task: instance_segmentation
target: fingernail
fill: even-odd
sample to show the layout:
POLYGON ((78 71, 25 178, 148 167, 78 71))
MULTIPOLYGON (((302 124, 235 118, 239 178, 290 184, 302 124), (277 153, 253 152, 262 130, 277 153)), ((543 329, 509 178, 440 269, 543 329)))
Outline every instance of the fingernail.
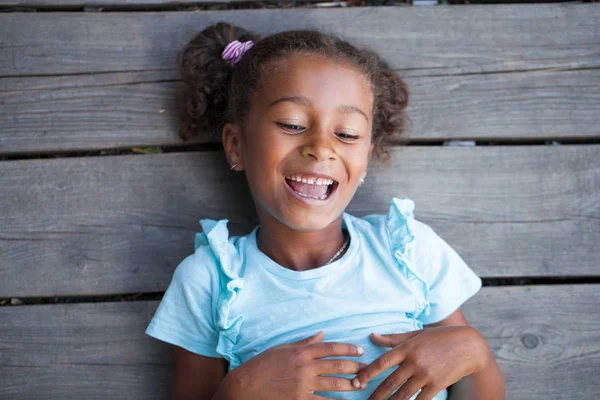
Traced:
POLYGON ((358 346, 357 347, 357 352, 359 355, 363 355, 364 353, 364 349, 362 347, 358 346))
POLYGON ((360 382, 356 377, 353 381, 353 385, 355 388, 359 388, 361 386, 360 382))

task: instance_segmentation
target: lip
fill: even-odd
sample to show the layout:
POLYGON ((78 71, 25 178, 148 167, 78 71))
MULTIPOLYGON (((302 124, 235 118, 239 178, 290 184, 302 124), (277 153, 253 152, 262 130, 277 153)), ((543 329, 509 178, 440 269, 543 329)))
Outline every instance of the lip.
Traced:
MULTIPOLYGON (((331 177, 326 175, 309 173, 304 173, 304 175, 310 175, 319 178, 325 178, 334 180, 334 187, 332 192, 327 199, 323 200, 318 199, 314 198, 306 197, 301 196, 294 191, 286 181, 286 176, 283 180, 283 183, 287 190, 293 198, 303 204, 313 206, 323 206, 327 205, 337 197, 339 186, 339 182, 331 177)), ((301 175, 303 173, 296 173, 301 175)))

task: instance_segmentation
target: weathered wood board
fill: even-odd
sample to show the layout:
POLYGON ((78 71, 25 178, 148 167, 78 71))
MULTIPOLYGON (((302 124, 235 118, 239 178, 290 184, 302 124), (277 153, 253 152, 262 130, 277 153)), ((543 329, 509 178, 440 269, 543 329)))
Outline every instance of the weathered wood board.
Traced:
MULTIPOLYGON (((378 7, 368 8, 216 11, 212 12, 0 13, 0 156, 124 149, 136 146, 183 146, 218 141, 206 134, 189 143, 179 140, 174 94, 179 81, 174 57, 204 26, 223 20, 266 34, 289 29, 323 27, 355 43, 375 49, 408 80, 411 90, 412 139, 420 143, 454 139, 531 143, 542 141, 596 142, 600 135, 600 7, 595 4, 526 4, 448 7, 378 7)), ((86 296, 165 291, 176 265, 191 252, 199 218, 229 218, 232 234, 247 233, 258 221, 242 174, 232 173, 218 151, 179 153, 0 161, 0 297, 86 296)), ((483 277, 550 278, 558 280, 570 277, 597 282, 600 266, 600 144, 552 146, 396 147, 390 165, 373 166, 347 211, 359 216, 387 211, 391 197, 409 197, 416 201, 416 218, 429 224, 483 277)), ((143 334, 159 303, 155 300, 0 307, 0 399, 166 399, 170 397, 171 347, 143 334)), ((598 284, 486 287, 463 307, 469 321, 485 335, 506 377, 509 400, 592 399, 600 390, 600 314, 598 284)), ((171 0, 0 0, 0 8, 15 7, 175 7, 171 0)), ((196 3, 183 0, 176 5, 196 3)))
MULTIPOLYGON (((41 392, 47 400, 70 398, 103 399, 167 399, 170 391, 170 346, 147 336, 143 333, 157 306, 157 302, 134 302, 71 304, 10 307, 0 307, 0 398, 15 400, 38 400, 41 392)), ((464 310, 470 323, 482 332, 488 341, 506 377, 509 400, 539 400, 551 398, 590 399, 600 390, 600 382, 596 378, 600 365, 600 311, 597 294, 600 289, 599 285, 556 285, 558 286, 487 287, 466 303, 464 310)))
MULTIPOLYGON (((194 233, 201 229, 198 221, 202 218, 229 218, 232 234, 248 233, 258 221, 242 174, 231 172, 223 154, 214 151, 162 154, 5 161, 0 163, 0 245, 0 297, 25 296, 84 295, 136 292, 152 292, 164 290, 176 265, 193 250, 194 233)), ((390 165, 371 166, 364 186, 360 187, 347 211, 355 215, 387 212, 392 197, 410 197, 416 202, 416 218, 430 224, 482 277, 581 276, 599 276, 600 264, 600 145, 566 146, 403 147, 394 149, 390 165)))
MULTIPOLYGON (((84 8, 98 9, 102 11, 118 9, 122 10, 151 9, 174 9, 181 6, 196 7, 208 6, 220 3, 239 3, 253 0, 0 0, 0 8, 20 8, 25 7, 40 8, 45 11, 50 10, 54 11, 63 9, 84 8)), ((278 1, 272 0, 269 2, 277 4, 278 1)), ((300 4, 304 0, 298 0, 300 4)))
MULTIPOLYGON (((0 78, 0 154, 12 154, 38 152, 59 152, 149 146, 181 145, 221 141, 215 133, 203 132, 193 141, 185 142, 178 136, 179 120, 176 98, 176 73, 174 65, 172 72, 111 73, 94 75, 72 75, 42 78, 0 78)), ((411 91, 411 104, 408 110, 413 125, 407 136, 412 140, 437 140, 460 139, 497 140, 566 139, 600 137, 600 70, 558 72, 536 71, 513 73, 432 77, 410 77, 406 79, 411 91)))
POLYGON ((176 55, 191 38, 206 26, 224 20, 262 34, 301 28, 324 28, 355 43, 375 49, 395 68, 420 76, 474 73, 505 72, 538 69, 573 69, 600 67, 600 54, 597 50, 600 36, 600 7, 594 4, 530 4, 447 7, 353 7, 341 9, 271 9, 204 12, 141 12, 134 15, 126 12, 104 13, 14 13, 0 15, 0 76, 48 75, 161 70, 171 70, 176 55))

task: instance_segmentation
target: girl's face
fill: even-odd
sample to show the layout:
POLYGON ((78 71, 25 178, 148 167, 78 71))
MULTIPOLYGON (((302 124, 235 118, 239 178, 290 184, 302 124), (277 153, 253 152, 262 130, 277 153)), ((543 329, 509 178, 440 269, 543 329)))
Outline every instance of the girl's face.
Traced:
POLYGON ((350 65, 328 60, 322 57, 297 55, 278 62, 278 68, 267 69, 260 88, 253 94, 248 115, 240 129, 239 153, 261 222, 266 218, 274 218, 291 229, 302 231, 313 231, 323 229, 340 217, 355 193, 361 180, 366 174, 368 161, 372 152, 371 136, 373 113, 373 95, 368 79, 350 65))

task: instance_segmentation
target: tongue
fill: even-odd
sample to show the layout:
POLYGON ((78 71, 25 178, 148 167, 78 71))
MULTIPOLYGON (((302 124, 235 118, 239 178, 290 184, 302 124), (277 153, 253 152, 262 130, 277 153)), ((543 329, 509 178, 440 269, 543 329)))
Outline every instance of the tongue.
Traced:
POLYGON ((294 180, 287 180, 288 184, 296 191, 306 196, 318 198, 327 193, 328 185, 314 185, 306 183, 299 182, 294 180))

